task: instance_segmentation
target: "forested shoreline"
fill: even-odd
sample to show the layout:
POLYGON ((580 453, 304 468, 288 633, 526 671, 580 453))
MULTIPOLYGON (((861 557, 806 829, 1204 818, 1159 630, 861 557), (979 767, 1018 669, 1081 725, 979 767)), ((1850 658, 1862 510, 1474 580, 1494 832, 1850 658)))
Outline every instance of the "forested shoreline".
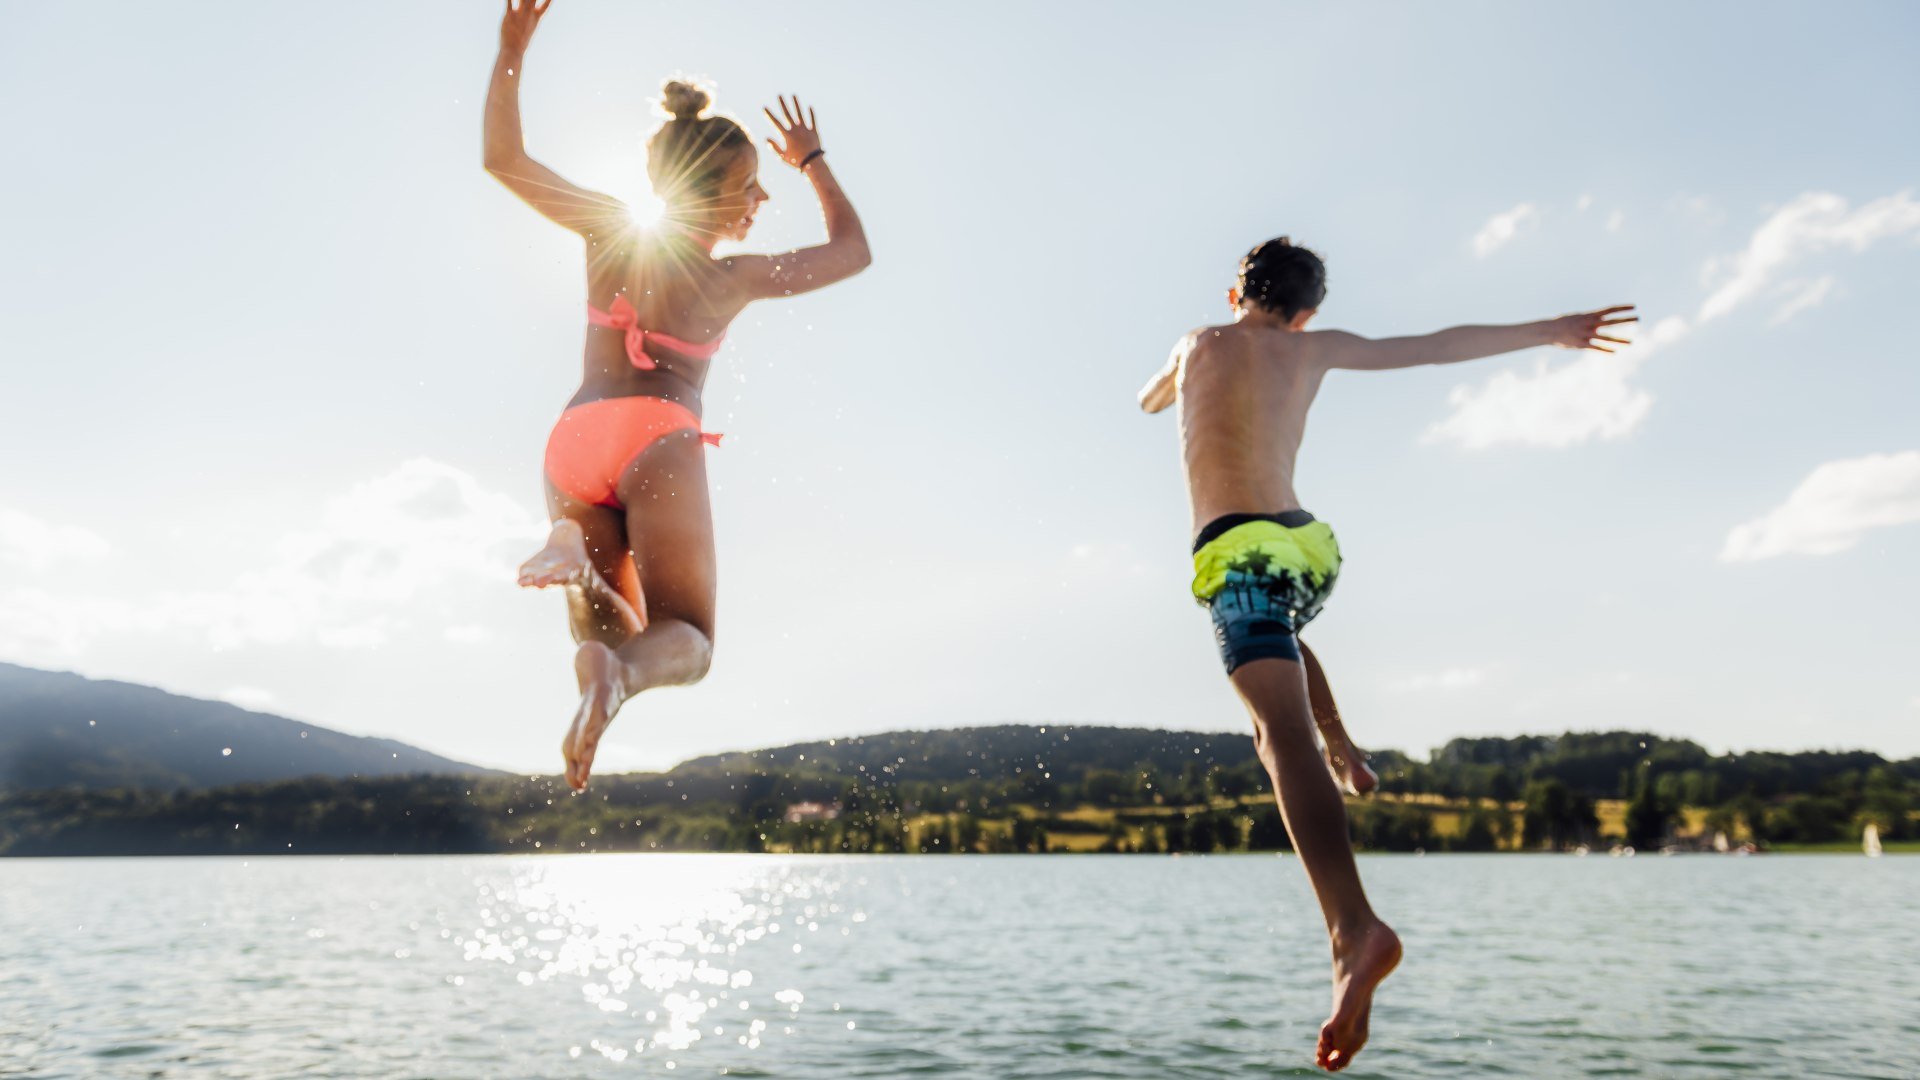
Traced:
MULTIPOLYGON (((995 727, 874 735, 694 759, 669 771, 597 777, 590 791, 576 796, 554 777, 444 776, 304 779, 206 789, 61 788, 0 791, 0 856, 646 851, 903 852, 1193 852, 1285 850, 1287 838, 1249 739, 1239 735, 1110 728, 1008 725, 995 727)), ((1390 750, 1373 755, 1381 791, 1348 804, 1355 844, 1372 851, 1546 851, 1626 845, 1644 850, 1856 844, 1868 823, 1894 848, 1920 839, 1920 758, 1894 762, 1865 751, 1713 754, 1690 742, 1628 731, 1453 740, 1421 760, 1390 750)))

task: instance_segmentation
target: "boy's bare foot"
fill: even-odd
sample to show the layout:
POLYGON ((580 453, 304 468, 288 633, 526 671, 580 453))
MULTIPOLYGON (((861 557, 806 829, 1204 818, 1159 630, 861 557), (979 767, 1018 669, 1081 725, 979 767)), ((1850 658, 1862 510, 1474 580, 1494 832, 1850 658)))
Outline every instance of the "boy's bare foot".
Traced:
POLYGON ((625 698, 621 678, 624 665, 612 649, 598 642, 588 641, 580 645, 576 653, 575 664, 581 699, 562 745, 566 781, 574 791, 586 789, 599 741, 625 698))
POLYGON ((581 526, 570 518, 561 518, 554 523, 546 545, 520 567, 517 581, 521 586, 539 588, 571 582, 589 570, 591 566, 581 526))
POLYGON ((1374 990, 1396 967, 1402 956, 1401 942, 1393 930, 1383 922, 1377 921, 1343 950, 1337 943, 1333 967, 1333 1012, 1320 1030, 1315 1062, 1326 1071, 1339 1071, 1348 1066, 1367 1041, 1370 1012, 1374 990))
POLYGON ((1338 785, 1345 794, 1353 796, 1365 796, 1378 787, 1377 775, 1366 762, 1366 755, 1344 737, 1336 735, 1322 728, 1323 752, 1330 772, 1338 785))

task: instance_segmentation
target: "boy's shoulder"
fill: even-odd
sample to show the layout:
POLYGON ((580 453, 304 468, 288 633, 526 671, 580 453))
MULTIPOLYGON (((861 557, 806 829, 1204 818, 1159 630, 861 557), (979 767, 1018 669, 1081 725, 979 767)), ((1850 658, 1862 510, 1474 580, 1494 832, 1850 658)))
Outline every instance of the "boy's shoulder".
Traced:
POLYGON ((1216 352, 1239 345, 1240 327, 1233 323, 1215 325, 1204 325, 1189 331, 1178 340, 1174 350, 1176 354, 1190 359, 1204 352, 1216 352))
POLYGON ((1285 356, 1319 351, 1326 343, 1341 337, 1352 337, 1340 331, 1316 331, 1286 332, 1250 327, 1238 322, 1198 327, 1184 335, 1176 346, 1175 353, 1190 361, 1204 355, 1226 357, 1285 356))

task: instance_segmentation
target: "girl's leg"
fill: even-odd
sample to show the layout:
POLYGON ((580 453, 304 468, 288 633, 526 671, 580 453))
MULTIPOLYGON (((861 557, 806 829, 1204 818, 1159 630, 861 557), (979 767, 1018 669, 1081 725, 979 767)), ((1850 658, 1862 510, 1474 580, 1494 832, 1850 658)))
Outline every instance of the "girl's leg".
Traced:
POLYGON ((640 458, 641 469, 630 469, 620 491, 627 508, 626 529, 634 566, 653 617, 646 632, 628 641, 617 650, 627 673, 631 695, 656 687, 696 683, 706 675, 712 654, 717 586, 716 561, 704 446, 694 432, 669 435, 640 458))
POLYGON ((553 525, 546 545, 520 567, 519 584, 529 587, 563 586, 567 595, 569 626, 576 642, 596 641, 615 648, 646 627, 645 606, 628 552, 624 512, 615 508, 579 502, 548 486, 547 501, 553 525))
POLYGON ((645 597, 645 629, 616 644, 595 640, 584 641, 575 657, 583 699, 564 743, 568 782, 577 790, 585 787, 601 737, 624 702, 647 689, 698 682, 707 672, 712 653, 716 583, 716 568, 703 445, 695 432, 668 435, 637 457, 620 484, 620 496, 627 509, 625 529, 638 594, 645 597))

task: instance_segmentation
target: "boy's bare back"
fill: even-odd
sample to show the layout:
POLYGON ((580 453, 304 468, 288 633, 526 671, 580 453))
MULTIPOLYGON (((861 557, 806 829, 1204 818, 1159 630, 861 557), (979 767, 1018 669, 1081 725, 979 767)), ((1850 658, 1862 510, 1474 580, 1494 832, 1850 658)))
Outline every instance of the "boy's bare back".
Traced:
POLYGON ((1242 322, 1198 329, 1181 340, 1172 359, 1180 431, 1194 529, 1225 514, 1277 512, 1300 507, 1293 483, 1295 464, 1308 413, 1326 373, 1314 344, 1320 334, 1242 322))

